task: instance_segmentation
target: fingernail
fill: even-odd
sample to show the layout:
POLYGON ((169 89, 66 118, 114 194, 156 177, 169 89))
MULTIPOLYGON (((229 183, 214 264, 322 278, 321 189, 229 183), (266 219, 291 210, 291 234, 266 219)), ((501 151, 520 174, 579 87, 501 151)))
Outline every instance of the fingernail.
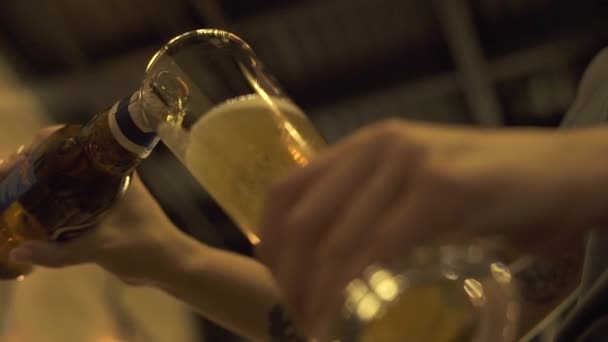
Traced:
POLYGON ((9 256, 12 261, 13 261, 21 263, 31 263, 33 254, 31 250, 26 248, 19 247, 12 250, 11 251, 9 256))

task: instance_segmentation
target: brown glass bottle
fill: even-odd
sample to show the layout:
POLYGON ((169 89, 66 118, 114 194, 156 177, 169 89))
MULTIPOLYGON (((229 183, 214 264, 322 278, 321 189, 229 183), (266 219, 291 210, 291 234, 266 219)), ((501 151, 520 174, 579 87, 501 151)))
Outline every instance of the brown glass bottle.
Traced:
MULTIPOLYGON (((122 129, 118 119, 121 115, 129 121, 128 102, 124 101, 109 110, 96 116, 84 126, 74 125, 67 126, 56 132, 14 168, 0 184, 0 279, 12 279, 31 272, 31 266, 12 263, 8 258, 10 250, 22 241, 36 239, 68 240, 76 237, 100 220, 107 211, 126 190, 130 182, 130 175, 145 155, 124 147, 134 143, 128 141, 126 146, 124 129, 117 135, 116 131, 122 129), (112 120, 117 124, 112 127, 112 120)), ((148 134, 148 151, 157 142, 148 134)))

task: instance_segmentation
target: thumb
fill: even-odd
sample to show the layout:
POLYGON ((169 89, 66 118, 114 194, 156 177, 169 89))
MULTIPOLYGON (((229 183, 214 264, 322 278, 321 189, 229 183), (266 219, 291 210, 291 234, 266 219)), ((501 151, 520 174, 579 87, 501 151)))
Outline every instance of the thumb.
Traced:
POLYGON ((26 241, 14 248, 10 253, 11 260, 20 263, 39 265, 44 267, 57 268, 78 264, 86 262, 86 257, 81 253, 76 252, 75 250, 70 248, 64 243, 41 241, 26 241))

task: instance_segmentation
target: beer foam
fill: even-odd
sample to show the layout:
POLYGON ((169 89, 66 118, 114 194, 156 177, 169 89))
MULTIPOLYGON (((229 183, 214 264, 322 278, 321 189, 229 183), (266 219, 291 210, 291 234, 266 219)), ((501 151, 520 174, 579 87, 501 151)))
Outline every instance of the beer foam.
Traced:
POLYGON ((265 98, 256 94, 250 94, 230 99, 217 105, 212 108, 199 119, 200 122, 204 121, 216 116, 229 112, 245 110, 249 109, 254 110, 260 109, 269 110, 278 115, 296 115, 306 119, 306 116, 302 110, 295 104, 287 98, 271 97, 265 98))

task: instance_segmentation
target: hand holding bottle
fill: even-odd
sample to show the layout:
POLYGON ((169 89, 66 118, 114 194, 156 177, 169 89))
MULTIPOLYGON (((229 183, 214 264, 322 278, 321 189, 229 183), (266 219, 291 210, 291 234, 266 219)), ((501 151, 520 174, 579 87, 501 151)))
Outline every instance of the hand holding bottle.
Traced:
MULTIPOLYGON (((108 216, 96 227, 76 239, 64 242, 42 241, 25 241, 11 252, 11 257, 25 263, 31 263, 49 267, 62 267, 84 263, 94 262, 128 282, 150 282, 169 273, 168 267, 173 264, 175 259, 181 258, 184 245, 196 243, 177 229, 167 217, 138 177, 134 174, 129 190, 108 216)), ((31 151, 62 126, 54 126, 42 130, 28 147, 21 148, 18 154, 8 158, 0 167, 0 178, 7 174, 15 164, 28 156, 31 151)))
MULTIPOLYGON (((292 323, 287 320, 280 305, 280 295, 267 269, 257 261, 232 253, 212 248, 193 239, 178 230, 167 217, 137 176, 134 176, 130 188, 105 220, 76 239, 62 242, 46 241, 28 241, 13 250, 12 257, 24 263, 56 268, 85 263, 95 263, 132 285, 153 285, 189 304, 197 311, 209 319, 231 330, 256 340, 292 338, 295 333, 292 323)), ((20 155, 9 158, 0 167, 0 180, 7 174, 17 161, 25 157, 32 148, 24 147, 20 155)), ((37 145, 58 128, 45 129, 32 145, 37 145)))

